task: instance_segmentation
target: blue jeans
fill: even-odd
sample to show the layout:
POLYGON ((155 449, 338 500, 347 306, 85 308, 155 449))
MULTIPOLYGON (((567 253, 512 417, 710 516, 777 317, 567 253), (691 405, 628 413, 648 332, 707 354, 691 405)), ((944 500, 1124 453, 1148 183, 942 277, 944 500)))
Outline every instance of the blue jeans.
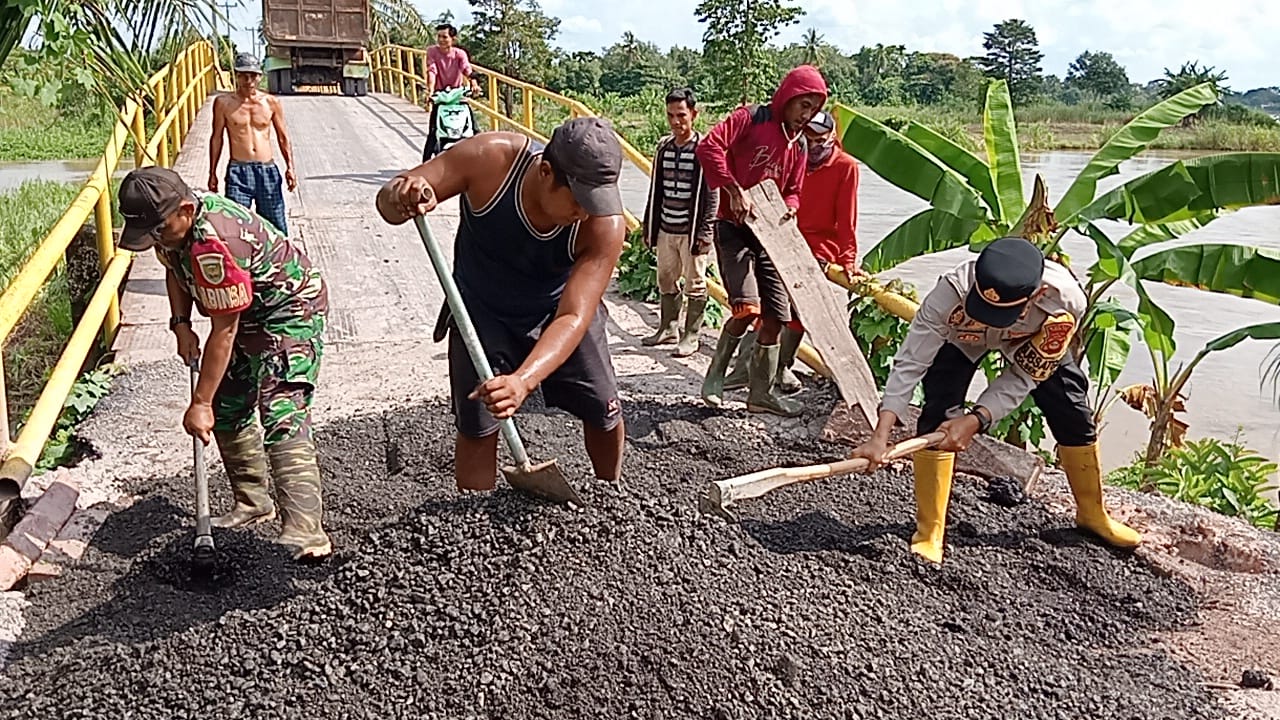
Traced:
POLYGON ((274 162, 233 161, 228 164, 226 176, 226 197, 248 209, 252 209, 263 218, 284 234, 288 234, 281 173, 274 162), (251 203, 255 203, 256 207, 251 208, 251 203))

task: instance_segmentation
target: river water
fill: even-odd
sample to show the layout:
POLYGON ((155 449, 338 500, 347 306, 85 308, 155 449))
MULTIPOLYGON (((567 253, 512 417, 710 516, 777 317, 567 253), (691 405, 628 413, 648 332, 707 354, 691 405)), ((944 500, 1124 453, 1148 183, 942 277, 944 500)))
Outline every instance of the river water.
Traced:
MULTIPOLYGON (((1280 415, 1270 387, 1261 387, 1261 375, 1272 343, 1247 341, 1230 350, 1211 355, 1199 365, 1186 389, 1189 436, 1230 438, 1242 427, 1244 444, 1280 462, 1280 415)), ((1280 309, 1257 301, 1152 283, 1149 294, 1175 319, 1178 349, 1175 364, 1188 361, 1208 340, 1245 324, 1280 320, 1280 309)), ((858 234, 865 251, 903 220, 928 206, 924 202, 889 184, 864 168, 859 196, 858 234)), ((1222 218, 1177 242, 1243 243, 1280 249, 1280 207, 1247 209, 1222 218)), ((1146 444, 1148 422, 1143 415, 1118 402, 1104 420, 1102 435, 1104 465, 1109 469, 1125 463, 1146 444)), ((1089 159, 1090 153, 1056 151, 1023 156, 1024 183, 1028 195, 1037 172, 1046 180, 1052 202, 1056 202, 1089 159)), ((33 178, 83 183, 97 162, 72 160, 29 163, 0 163, 0 192, 33 178)), ((937 276, 967 256, 968 250, 960 249, 911 260, 885 273, 885 277, 900 277, 917 285, 922 295, 935 285, 937 276)), ((1195 153, 1149 153, 1123 164, 1119 174, 1099 183, 1105 190, 1138 175, 1157 169, 1171 160, 1195 153)), ((1063 243, 1078 272, 1096 259, 1096 250, 1087 238, 1071 233, 1063 243)), ((1144 348, 1138 344, 1119 383, 1149 382, 1153 371, 1144 348)), ((1122 223, 1106 223, 1103 228, 1117 241, 1125 233, 1122 223)), ((1132 308, 1136 297, 1125 287, 1115 295, 1132 308)), ((974 398, 984 385, 980 379, 971 391, 974 398)), ((130 159, 125 158, 120 172, 127 172, 130 159)))
MULTIPOLYGON (((1242 443, 1280 463, 1280 413, 1272 389, 1261 385, 1262 372, 1274 343, 1248 340, 1229 350, 1212 354, 1199 364, 1185 390, 1187 411, 1182 418, 1190 424, 1188 436, 1230 438, 1242 427, 1242 443)), ((1280 308, 1257 301, 1148 282, 1149 295, 1174 318, 1177 349, 1173 369, 1191 359, 1206 342, 1243 325, 1280 320, 1280 308)), ((866 250, 905 219, 927 207, 926 203, 882 180, 864 167, 859 195, 858 237, 866 250)), ((1280 249, 1280 206, 1238 210, 1175 242, 1182 243, 1239 243, 1280 249)), ((1149 426, 1146 417, 1121 402, 1114 405, 1104 420, 1101 436, 1104 466, 1109 470, 1130 460, 1135 452, 1145 449, 1149 426)), ((1091 153, 1058 151, 1023 155, 1024 188, 1029 196, 1034 176, 1039 173, 1047 183, 1051 204, 1055 204, 1090 158, 1091 153)), ((965 248, 912 259, 884 273, 884 277, 898 277, 916 284, 922 296, 936 284, 937 276, 970 254, 965 248)), ((1176 158, 1192 157, 1197 153, 1149 153, 1123 164, 1120 173, 1099 183, 1102 191, 1135 177, 1159 168, 1176 158)), ((1098 257, 1093 243, 1083 236, 1070 232, 1062 243, 1078 275, 1098 257)), ((1144 346, 1135 340, 1134 350, 1119 386, 1152 380, 1151 362, 1144 346)), ((1129 227, 1123 223, 1101 224, 1109 236, 1118 241, 1129 227)), ((1131 308, 1135 307, 1136 294, 1127 286, 1113 295, 1131 308)), ((982 385, 977 381, 970 395, 975 398, 982 385)))

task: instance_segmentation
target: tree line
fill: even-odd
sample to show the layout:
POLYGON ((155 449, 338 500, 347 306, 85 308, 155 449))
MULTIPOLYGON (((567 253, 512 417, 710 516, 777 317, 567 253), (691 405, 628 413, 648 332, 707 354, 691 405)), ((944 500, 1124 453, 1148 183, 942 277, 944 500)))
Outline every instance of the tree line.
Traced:
MULTIPOLYGON (((727 105, 768 97, 785 71, 804 62, 821 68, 835 97, 848 104, 867 106, 946 105, 979 109, 988 79, 1006 79, 1015 104, 1092 104, 1124 112, 1145 106, 1203 82, 1211 82, 1230 99, 1226 73, 1191 60, 1148 82, 1136 83, 1109 51, 1086 49, 1071 63, 1064 77, 1045 73, 1035 29, 1023 19, 1004 20, 984 34, 984 55, 964 58, 950 53, 911 51, 903 45, 875 44, 849 53, 827 40, 816 28, 807 29, 800 42, 779 45, 775 41, 783 29, 802 22, 805 12, 794 0, 701 0, 692 13, 704 30, 702 48, 675 46, 666 51, 628 31, 619 40, 601 51, 565 51, 555 46, 561 20, 544 12, 536 0, 470 0, 473 21, 460 27, 460 40, 475 62, 523 80, 569 94, 630 96, 688 85, 709 101, 727 105)), ((376 40, 418 46, 433 43, 433 25, 455 21, 448 11, 431 22, 406 17, 403 6, 378 26, 376 40)), ((1233 119, 1268 121, 1240 106, 1233 119)), ((381 2, 382 6, 400 6, 399 2, 381 2)))

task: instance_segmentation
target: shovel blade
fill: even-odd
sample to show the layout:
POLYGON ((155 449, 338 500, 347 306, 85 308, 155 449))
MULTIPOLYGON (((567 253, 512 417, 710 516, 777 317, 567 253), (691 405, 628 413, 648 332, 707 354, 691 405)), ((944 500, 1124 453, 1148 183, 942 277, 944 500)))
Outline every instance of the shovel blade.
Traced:
POLYGON ((513 488, 534 496, 560 504, 573 503, 579 506, 585 506, 584 502, 567 480, 554 459, 545 462, 518 467, 506 466, 501 469, 506 480, 513 488))

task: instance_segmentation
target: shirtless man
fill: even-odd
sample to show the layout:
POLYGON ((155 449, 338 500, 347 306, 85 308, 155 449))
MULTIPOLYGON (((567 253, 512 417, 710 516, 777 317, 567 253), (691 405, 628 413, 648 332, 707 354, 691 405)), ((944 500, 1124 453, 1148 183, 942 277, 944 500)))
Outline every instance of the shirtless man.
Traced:
POLYGON ((225 196, 248 209, 253 209, 284 234, 288 234, 280 175, 270 144, 271 130, 274 126, 280 149, 286 162, 285 181, 292 192, 297 186, 290 144, 282 108, 277 98, 257 89, 263 72, 259 61, 252 55, 242 53, 236 56, 234 68, 236 87, 235 94, 216 96, 213 108, 213 131, 210 146, 209 191, 218 192, 219 181, 216 169, 222 153, 224 132, 229 139, 230 151, 225 196))
POLYGON ((625 430, 607 339, 608 313, 602 298, 622 250, 626 229, 618 184, 622 155, 619 141, 607 121, 592 117, 573 119, 556 128, 544 148, 513 132, 490 132, 467 138, 418 167, 399 173, 377 193, 377 211, 394 226, 435 209, 440 202, 459 196, 461 220, 454 246, 454 277, 496 377, 481 383, 456 329, 449 334, 449 364, 456 435, 455 476, 459 490, 491 490, 497 481, 498 419, 511 417, 540 385, 547 406, 561 407, 582 421, 586 450, 598 478, 614 482, 620 478, 625 430))

